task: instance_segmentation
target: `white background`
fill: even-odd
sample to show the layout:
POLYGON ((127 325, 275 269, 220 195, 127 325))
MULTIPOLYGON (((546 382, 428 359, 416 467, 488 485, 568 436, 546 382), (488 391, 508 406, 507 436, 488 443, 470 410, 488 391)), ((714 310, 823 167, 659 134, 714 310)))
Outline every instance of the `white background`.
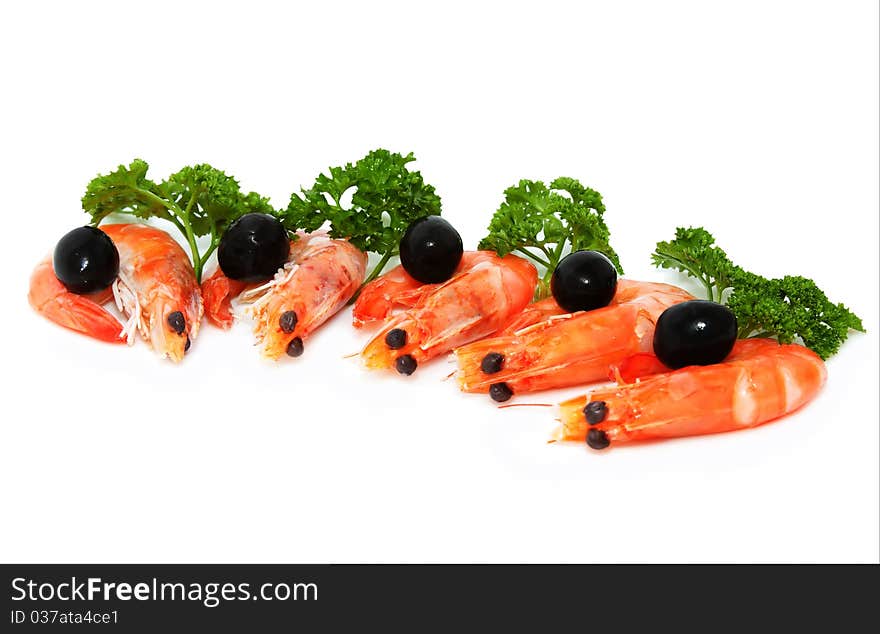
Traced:
MULTIPOLYGON (((5 3, 0 16, 0 153, 4 226, 2 434, 0 438, 0 561, 268 562, 387 561, 878 561, 878 10, 875 2, 555 2, 519 4, 312 3, 287 10, 259 3, 5 3), (576 177, 605 194, 613 241, 631 278, 677 280, 651 268, 648 257, 656 240, 671 238, 676 225, 705 225, 739 264, 767 275, 804 274, 862 316, 870 334, 854 336, 830 363, 827 389, 803 412, 753 431, 595 452, 545 443, 555 423, 549 408, 496 409, 485 397, 459 394, 443 358, 409 378, 369 373, 346 356, 366 341, 341 315, 307 343, 303 358, 275 363, 260 360, 244 324, 225 334, 206 325, 183 365, 158 360, 142 342, 132 348, 103 345, 38 319, 25 302, 29 271, 63 233, 86 220, 78 201, 89 178, 137 156, 150 160, 156 180, 188 163, 211 162, 284 207, 290 193, 329 165, 356 159, 375 147, 416 153, 420 170, 443 197, 444 212, 473 249, 506 187, 521 178, 576 177)), ((585 390, 574 389, 519 400, 550 404, 585 390)))

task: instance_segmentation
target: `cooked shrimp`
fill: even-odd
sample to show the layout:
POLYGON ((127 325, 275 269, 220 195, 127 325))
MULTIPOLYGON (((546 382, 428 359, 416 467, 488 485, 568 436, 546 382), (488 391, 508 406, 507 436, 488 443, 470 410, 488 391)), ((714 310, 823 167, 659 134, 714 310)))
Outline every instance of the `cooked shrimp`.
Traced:
POLYGON ((254 321, 254 332, 266 357, 276 359, 285 354, 296 357, 303 353, 303 340, 344 306, 357 290, 365 277, 367 256, 345 240, 331 239, 322 233, 298 233, 298 239, 292 241, 288 261, 276 274, 272 280, 260 285, 249 285, 226 278, 219 268, 202 285, 208 319, 222 328, 229 328, 233 321, 232 301, 245 307, 245 311, 254 321))
POLYGON ((747 339, 737 341, 730 356, 722 363, 705 366, 692 366, 652 376, 633 383, 598 389, 583 397, 574 398, 561 404, 561 426, 557 433, 557 440, 586 440, 591 447, 601 449, 611 444, 633 441, 717 433, 757 426, 793 412, 813 399, 823 386, 827 376, 826 367, 820 357, 805 347, 795 344, 781 344, 771 339, 747 339))
POLYGON ((531 305, 509 323, 500 335, 463 346, 455 351, 458 364, 458 380, 461 390, 468 392, 489 392, 495 400, 506 400, 515 393, 530 392, 607 380, 610 366, 634 354, 651 349, 655 322, 663 311, 670 306, 693 298, 689 293, 677 287, 665 284, 619 280, 616 293, 609 306, 594 310, 566 314, 552 298, 531 305))
MULTIPOLYGON (((402 265, 398 265, 363 287, 353 307, 352 315, 354 327, 359 328, 388 318, 396 307, 411 308, 415 306, 441 284, 425 284, 411 277, 405 270, 402 265)), ((454 274, 455 275, 474 266, 483 257, 480 252, 465 252, 454 274)))
POLYGON ((33 308, 55 323, 103 341, 133 343, 136 331, 158 352, 176 362, 181 360, 198 332, 203 311, 201 295, 189 258, 177 242, 161 229, 139 224, 111 224, 100 226, 114 243, 119 253, 119 273, 111 288, 92 295, 79 295, 69 292, 55 276, 50 256, 36 267, 30 282, 29 301, 33 308), (123 325, 101 305, 115 298, 117 308, 129 319, 123 325))
MULTIPOLYGON (((458 272, 447 282, 437 285, 428 285, 412 303, 412 307, 388 319, 381 330, 365 347, 360 356, 369 368, 395 368, 403 374, 411 374, 419 364, 464 344, 494 333, 525 307, 532 297, 537 280, 537 272, 534 266, 522 258, 510 255, 500 258, 493 251, 466 252, 458 272)), ((395 301, 399 294, 386 299, 382 297, 380 302, 395 301)), ((407 289, 407 297, 411 298, 416 289, 407 289)))
MULTIPOLYGON (((354 305, 352 313, 353 325, 358 328, 387 319, 395 308, 413 308, 439 287, 439 283, 425 284, 411 277, 405 270, 402 265, 398 265, 365 286, 361 291, 354 305)), ((461 260, 453 275, 456 275, 471 268, 485 259, 485 252, 472 251, 463 253, 461 260)))

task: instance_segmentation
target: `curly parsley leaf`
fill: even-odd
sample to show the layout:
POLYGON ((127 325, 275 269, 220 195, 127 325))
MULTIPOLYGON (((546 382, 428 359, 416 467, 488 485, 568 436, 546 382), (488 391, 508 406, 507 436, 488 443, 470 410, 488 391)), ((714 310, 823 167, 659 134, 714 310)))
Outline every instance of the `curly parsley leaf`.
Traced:
POLYGON ((778 279, 770 279, 749 272, 733 264, 724 251, 715 245, 713 235, 701 228, 677 228, 674 241, 658 243, 652 259, 656 266, 680 271, 700 281, 706 289, 708 299, 727 304, 737 317, 739 337, 772 337, 783 343, 799 341, 825 359, 837 352, 852 330, 864 332, 863 322, 842 303, 834 304, 812 280, 799 276, 788 276, 778 279))
POLYGON ((723 250, 716 246, 714 237, 703 228, 677 228, 674 241, 667 242, 658 242, 652 257, 654 265, 661 268, 674 269, 684 273, 700 281, 706 290, 707 298, 721 303, 723 291, 731 287, 736 268, 723 250))
POLYGON ((186 239, 191 251, 196 278, 200 280, 205 263, 216 248, 226 228, 237 218, 247 213, 254 212, 278 215, 267 199, 255 193, 243 193, 235 179, 221 171, 206 164, 185 167, 158 184, 147 178, 148 163, 136 158, 129 166, 120 165, 114 172, 96 177, 90 182, 82 199, 83 209, 91 215, 93 224, 97 225, 110 213, 129 214, 142 219, 159 218, 169 221, 177 227, 186 239), (201 254, 195 237, 210 235, 211 241, 207 249, 201 254))
POLYGON ((152 217, 161 217, 168 220, 168 212, 157 184, 147 178, 148 164, 140 159, 136 159, 128 166, 120 165, 115 171, 94 178, 88 185, 82 200, 83 209, 91 215, 93 224, 97 225, 107 216, 113 213, 129 214, 144 219, 152 217))
POLYGON ((560 177, 551 182, 549 187, 540 181, 523 180, 504 191, 505 199, 493 216, 488 228, 488 234, 479 244, 480 249, 493 250, 502 256, 515 252, 528 257, 545 267, 546 271, 537 293, 541 296, 547 293, 553 271, 568 247, 571 251, 586 249, 600 251, 610 259, 619 272, 623 272, 618 256, 610 244, 610 232, 604 220, 605 207, 600 194, 572 178, 560 177))
POLYGON ((441 214, 441 201, 433 186, 424 182, 421 172, 408 170, 407 165, 415 160, 412 153, 405 156, 378 148, 355 163, 329 169, 327 174, 320 174, 311 188, 292 194, 288 208, 282 214, 282 220, 289 229, 300 228, 311 232, 328 223, 331 237, 348 239, 352 244, 363 251, 381 255, 380 261, 366 279, 364 285, 380 274, 390 258, 398 255, 400 241, 408 226, 414 221, 427 216, 441 214), (342 197, 353 187, 351 207, 343 207, 342 197))
POLYGON ((198 236, 206 235, 221 236, 229 225, 236 219, 244 214, 253 212, 278 215, 267 199, 253 192, 245 194, 241 191, 237 181, 223 172, 206 164, 185 167, 170 177, 160 186, 167 197, 187 213, 193 233, 198 236))

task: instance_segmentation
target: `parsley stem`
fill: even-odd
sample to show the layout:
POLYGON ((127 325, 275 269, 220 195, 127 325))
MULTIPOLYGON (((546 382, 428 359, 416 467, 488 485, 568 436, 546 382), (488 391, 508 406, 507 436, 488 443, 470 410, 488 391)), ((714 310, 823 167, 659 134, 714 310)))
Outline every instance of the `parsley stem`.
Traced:
POLYGON ((219 240, 215 239, 212 239, 212 243, 202 256, 200 262, 199 269, 197 277, 200 281, 204 266, 209 258, 212 254, 217 248, 219 244, 219 240))
POLYGON ((377 264, 370 273, 364 280, 361 285, 349 301, 349 305, 353 304, 357 299, 362 289, 369 283, 379 276, 390 259, 397 254, 393 250, 386 253, 382 256, 377 264))
POLYGON ((392 250, 383 255, 377 264, 368 276, 367 276, 362 284, 362 287, 380 275, 388 262, 395 254, 392 250))
POLYGON ((169 221, 177 227, 181 234, 185 235, 185 230, 180 220, 174 215, 169 216, 169 221))
POLYGON ((170 202, 156 195, 151 191, 143 189, 138 189, 139 192, 164 207, 169 211, 169 215, 168 219, 179 229, 186 239, 191 251, 195 275, 198 282, 201 283, 201 277, 203 261, 199 254, 198 249, 189 219, 189 214, 197 196, 197 194, 192 195, 185 210, 181 209, 179 205, 170 202))
POLYGON ((554 267, 558 264, 565 246, 565 240, 561 240, 558 244, 553 254, 552 260, 554 267))
POLYGON ((674 262, 689 273, 688 274, 697 279, 702 283, 706 291, 707 300, 720 302, 720 298, 721 291, 719 291, 719 295, 717 300, 715 300, 715 295, 712 283, 709 278, 701 274, 699 270, 693 266, 679 258, 677 258, 670 254, 662 252, 658 249, 656 254, 667 260, 674 262))
POLYGON ((199 254, 198 247, 196 243, 190 220, 190 213, 198 195, 202 192, 194 190, 191 194, 184 212, 185 235, 191 251, 193 259, 194 270, 197 281, 201 284, 201 277, 203 261, 199 254))
POLYGON ((546 260, 528 250, 524 247, 520 247, 515 250, 534 260, 549 269, 551 267, 550 263, 546 260))

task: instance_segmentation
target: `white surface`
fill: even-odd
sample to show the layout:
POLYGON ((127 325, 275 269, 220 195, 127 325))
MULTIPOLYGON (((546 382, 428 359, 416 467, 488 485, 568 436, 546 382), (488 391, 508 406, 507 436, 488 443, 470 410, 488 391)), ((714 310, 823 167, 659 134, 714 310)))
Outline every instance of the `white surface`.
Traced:
MULTIPOLYGON (((410 3, 313 4, 284 12, 249 2, 247 11, 211 3, 33 3, 4 6, 0 18, 2 80, 0 172, 4 186, 3 411, 0 444, 0 561, 878 561, 878 12, 872 2, 763 2, 703 3, 500 4, 444 3, 423 10, 410 3), (226 334, 207 326, 182 366, 157 360, 142 342, 130 349, 100 344, 55 327, 32 313, 25 300, 29 270, 65 231, 84 221, 78 201, 89 178, 139 155, 151 162, 156 179, 189 162, 210 161, 283 206, 293 188, 308 184, 319 171, 380 146, 417 154, 418 167, 443 197, 445 213, 473 249, 506 187, 520 178, 576 177, 604 193, 614 243, 631 278, 678 279, 652 270, 648 257, 655 241, 670 238, 676 225, 704 224, 738 263, 768 275, 805 274, 864 318, 870 334, 853 337, 830 363, 828 388, 803 412, 754 431, 614 449, 604 453, 545 443, 555 421, 547 408, 495 409, 485 397, 458 394, 443 358, 408 379, 369 373, 345 356, 365 341, 342 314, 308 343, 303 358, 274 364, 259 359, 243 324, 226 334)), ((549 404, 583 389, 520 399, 549 404)))

